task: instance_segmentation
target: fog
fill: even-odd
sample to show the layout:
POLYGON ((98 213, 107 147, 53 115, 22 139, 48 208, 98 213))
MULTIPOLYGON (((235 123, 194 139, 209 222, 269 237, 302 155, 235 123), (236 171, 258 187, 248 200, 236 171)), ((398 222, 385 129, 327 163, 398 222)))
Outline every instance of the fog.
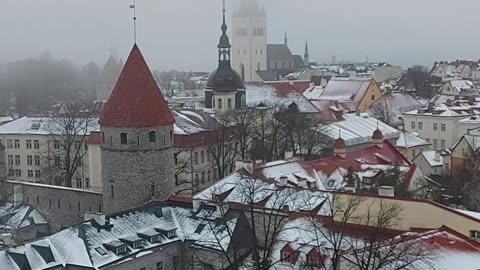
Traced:
MULTIPOLYGON (((480 24, 480 0, 459 0, 455 1, 439 0, 361 0, 328 1, 322 0, 257 0, 264 5, 268 16, 268 31, 269 43, 279 43, 283 41, 283 33, 288 31, 290 48, 295 53, 302 54, 305 41, 309 42, 311 61, 328 62, 334 54, 338 61, 364 61, 368 54, 370 61, 386 61, 406 67, 415 64, 431 65, 434 60, 477 59, 479 55, 480 36, 475 32, 480 24)), ((0 62, 8 62, 49 52, 56 60, 65 58, 82 65, 92 61, 103 65, 112 50, 124 59, 133 43, 132 9, 128 6, 133 2, 128 0, 63 0, 2 0, 0 22, 1 41, 0 62)), ((216 66, 216 46, 220 32, 221 14, 221 0, 137 0, 138 34, 138 43, 152 68, 156 69, 211 70, 216 66)), ((227 0, 228 13, 237 4, 233 1, 227 0)))

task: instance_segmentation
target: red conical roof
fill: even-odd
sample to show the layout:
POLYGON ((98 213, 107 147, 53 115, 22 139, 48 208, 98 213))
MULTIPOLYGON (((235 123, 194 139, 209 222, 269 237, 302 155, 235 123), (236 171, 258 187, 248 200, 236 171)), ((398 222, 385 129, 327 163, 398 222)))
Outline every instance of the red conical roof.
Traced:
POLYGON ((334 144, 334 148, 340 149, 341 148, 346 148, 346 144, 344 140, 341 138, 337 138, 339 139, 335 140, 334 144))
POLYGON ((105 105, 99 122, 101 126, 134 128, 159 126, 166 125, 172 125, 175 121, 173 116, 160 90, 137 45, 135 44, 131 51, 117 82, 110 97, 105 105))
POLYGON ((384 138, 382 132, 378 129, 376 129, 373 134, 372 139, 382 139, 384 138))

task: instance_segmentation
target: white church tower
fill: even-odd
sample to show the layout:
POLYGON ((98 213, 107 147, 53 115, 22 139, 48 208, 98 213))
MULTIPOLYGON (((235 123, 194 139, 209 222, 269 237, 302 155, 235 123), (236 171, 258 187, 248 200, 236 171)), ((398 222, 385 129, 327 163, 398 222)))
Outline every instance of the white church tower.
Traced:
POLYGON ((244 82, 255 82, 262 81, 256 71, 263 71, 267 70, 267 20, 265 12, 258 4, 256 0, 241 0, 238 9, 233 13, 232 20, 232 66, 240 75, 244 82))

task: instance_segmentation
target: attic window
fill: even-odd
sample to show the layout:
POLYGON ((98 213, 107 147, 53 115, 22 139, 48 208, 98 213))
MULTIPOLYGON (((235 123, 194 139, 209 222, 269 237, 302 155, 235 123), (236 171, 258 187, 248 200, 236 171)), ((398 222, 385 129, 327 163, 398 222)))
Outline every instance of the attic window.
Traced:
POLYGON ((167 233, 167 237, 170 239, 174 238, 175 236, 176 238, 176 231, 170 231, 167 233))
POLYGON ((480 241, 480 231, 474 230, 470 230, 470 239, 476 241, 480 241))
POLYGON ((107 253, 102 247, 98 247, 94 249, 96 250, 95 251, 101 255, 102 256, 108 255, 107 254, 107 253))
POLYGON ((133 243, 132 247, 135 249, 139 249, 143 247, 143 243, 142 241, 138 241, 138 242, 133 243))
POLYGON ((124 246, 118 247, 117 247, 115 251, 116 255, 120 255, 126 253, 127 251, 127 247, 125 244, 124 246))
POLYGON ((39 130, 40 126, 40 124, 38 123, 34 123, 31 125, 31 129, 35 130, 39 130))
POLYGON ((158 235, 154 236, 153 235, 150 239, 151 244, 152 243, 156 243, 160 242, 160 236, 158 235))
POLYGON ((196 228, 195 233, 200 234, 203 230, 205 228, 206 224, 201 224, 196 228))
POLYGON ((281 208, 284 210, 289 211, 289 206, 287 205, 285 205, 281 208))

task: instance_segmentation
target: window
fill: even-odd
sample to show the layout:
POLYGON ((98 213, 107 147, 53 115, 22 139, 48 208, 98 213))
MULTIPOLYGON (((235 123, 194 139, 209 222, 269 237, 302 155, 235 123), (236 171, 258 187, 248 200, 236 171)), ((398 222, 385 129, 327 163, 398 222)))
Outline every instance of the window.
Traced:
POLYGON ((372 95, 371 98, 372 101, 376 100, 375 99, 375 95, 372 95))
POLYGON ((114 252, 118 255, 120 255, 127 252, 127 247, 125 246, 127 245, 116 248, 116 252, 114 252))
POLYGON ((423 122, 419 122, 418 124, 418 128, 419 130, 423 130, 423 122))
POLYGON ((21 164, 20 155, 15 155, 15 165, 19 166, 21 164))
POLYGON ((31 166, 32 164, 33 166, 33 157, 31 155, 27 155, 27 165, 31 166))
POLYGON ((207 150, 207 160, 208 162, 211 161, 211 152, 207 150))
POLYGON ((34 149, 39 149, 39 144, 40 146, 39 140, 34 140, 34 149))
POLYGON ((61 161, 60 156, 55 156, 54 158, 54 162, 55 166, 60 166, 61 161))
POLYGON ((14 175, 14 170, 13 169, 9 169, 8 172, 8 176, 13 177, 14 175))
POLYGON ((232 102, 231 98, 228 98, 227 102, 227 106, 229 109, 232 108, 232 102))
POLYGON ((7 148, 10 148, 8 149, 13 148, 13 143, 12 139, 7 139, 7 148))
POLYGON ((8 165, 13 165, 13 155, 8 155, 8 165))
POLYGON ((207 175, 207 181, 210 182, 211 180, 211 172, 212 171, 208 170, 207 175))
POLYGON ((173 130, 170 130, 170 142, 172 142, 174 137, 173 132, 173 130))
POLYGON ((215 108, 215 96, 212 100, 212 107, 215 108))
POLYGON ((143 247, 143 241, 139 241, 134 243, 133 244, 133 248, 135 249, 139 249, 143 247))
POLYGON ((15 177, 21 177, 21 170, 20 169, 16 169, 15 172, 15 177))
POLYGON ((438 123, 434 123, 433 125, 433 129, 434 131, 438 131, 438 123))
POLYGON ((155 187, 155 183, 152 183, 151 186, 151 195, 153 198, 156 194, 155 187))
POLYGON ((444 132, 446 131, 446 124, 441 124, 441 131, 444 132))
POLYGON ((194 164, 197 165, 199 164, 199 157, 198 152, 195 152, 194 155, 194 164))
POLYGON ((287 252, 282 252, 281 257, 282 261, 285 261, 290 262, 291 260, 291 254, 287 252))
POLYGON ((163 270, 163 262, 157 262, 156 265, 156 270, 163 270))
POLYGON ((199 186, 199 175, 197 172, 195 175, 195 186, 199 187, 197 186, 199 186))
POLYGON ((36 155, 34 157, 35 166, 40 166, 40 156, 36 155))
POLYGON ((411 122, 411 129, 415 129, 415 122, 411 122))
POLYGON ((151 244, 152 243, 156 243, 160 241, 160 236, 158 235, 154 235, 156 236, 152 236, 150 239, 151 244))
POLYGON ((173 270, 178 270, 179 268, 179 259, 178 261, 179 257, 177 256, 173 256, 173 270))
POLYGON ((437 139, 433 139, 433 146, 434 150, 437 150, 438 148, 438 143, 437 139))
POLYGON ((430 143, 430 139, 428 138, 425 139, 427 143, 430 143))
POLYGON ((201 181, 202 185, 205 184, 205 172, 202 172, 201 175, 201 181))
POLYGON ((149 141, 152 143, 156 142, 156 135, 155 131, 150 131, 149 134, 149 141))
POLYGON ((90 179, 89 178, 85 178, 85 188, 90 188, 90 179))
POLYGON ((218 99, 218 108, 221 109, 222 109, 222 100, 220 99, 218 99))
POLYGON ((205 161, 205 153, 202 149, 201 154, 201 163, 204 163, 205 161))
POLYGON ((412 159, 416 157, 416 151, 414 148, 412 151, 412 159))
POLYGON ((472 230, 470 230, 470 239, 477 241, 479 241, 480 239, 480 231, 472 230))
POLYGON ((260 69, 260 62, 258 62, 257 65, 257 71, 261 70, 260 69))
POLYGON ((33 178, 34 174, 33 170, 28 170, 27 174, 29 178, 33 178))
POLYGON ((445 149, 446 143, 446 141, 445 140, 441 140, 441 149, 445 149))
POLYGON ((110 187, 111 197, 114 198, 115 196, 114 191, 114 187, 112 184, 110 187))
POLYGON ((122 145, 126 145, 127 143, 127 134, 125 133, 121 133, 120 135, 121 143, 122 145))
POLYGON ((77 188, 82 188, 82 179, 80 178, 76 178, 76 184, 77 188))
POLYGON ((19 139, 15 139, 14 142, 14 147, 15 149, 19 149, 20 147, 20 140, 19 139))
POLYGON ((31 149, 32 147, 32 141, 30 140, 26 140, 26 147, 27 149, 31 149))
POLYGON ((41 171, 39 170, 35 170, 35 178, 41 178, 41 171))

